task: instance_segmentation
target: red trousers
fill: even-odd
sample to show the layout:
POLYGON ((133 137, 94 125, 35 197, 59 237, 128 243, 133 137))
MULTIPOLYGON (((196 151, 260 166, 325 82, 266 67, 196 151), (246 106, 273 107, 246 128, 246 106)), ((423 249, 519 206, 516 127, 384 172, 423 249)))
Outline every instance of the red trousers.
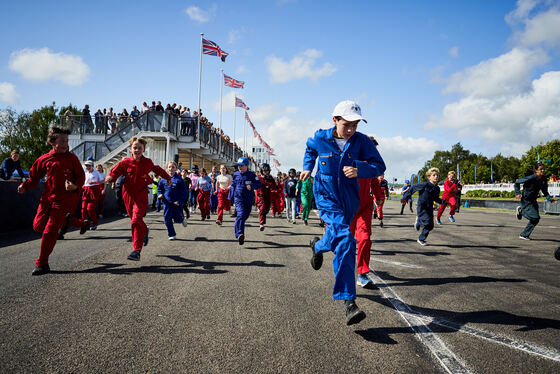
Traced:
POLYGON ((231 207, 230 206, 231 202, 228 198, 229 190, 224 190, 218 187, 218 191, 217 195, 218 199, 217 220, 218 221, 222 222, 223 220, 223 212, 224 210, 229 211, 231 207))
POLYGON ((131 228, 132 234, 133 250, 140 251, 142 250, 144 238, 148 230, 146 225, 143 220, 148 207, 148 200, 147 189, 145 195, 137 199, 127 193, 123 189, 123 198, 127 212, 127 213, 131 219, 131 228))
POLYGON ((383 195, 380 197, 378 197, 374 196, 374 200, 377 218, 379 219, 383 219, 383 207, 385 199, 385 196, 383 195))
POLYGON ((265 225, 266 223, 266 216, 269 212, 271 207, 271 197, 267 198, 263 196, 258 199, 257 204, 257 205, 259 209, 259 224, 261 225, 265 225))
POLYGON ((197 199, 198 207, 200 209, 201 213, 201 217, 206 217, 210 215, 210 190, 206 191, 200 189, 197 191, 199 191, 197 199))
POLYGON ((367 207, 361 207, 354 217, 354 218, 350 226, 350 230, 354 236, 357 242, 357 272, 361 275, 369 272, 370 252, 372 244, 370 237, 372 232, 371 228, 372 222, 373 208, 373 204, 367 204, 367 207))
POLYGON ((450 210, 449 214, 452 216, 454 215, 457 207, 456 198, 454 197, 450 197, 448 198, 447 199, 448 203, 446 204, 441 204, 437 212, 437 219, 439 220, 441 217, 447 206, 448 205, 450 206, 450 210))
POLYGON ((98 200, 98 196, 100 195, 100 191, 98 185, 93 187, 87 187, 83 188, 82 199, 82 220, 89 220, 93 226, 98 226, 98 220, 96 211, 98 200))
POLYGON ((42 237, 39 256, 35 261, 36 266, 44 266, 48 265, 48 259, 53 250, 59 234, 59 230, 65 225, 67 213, 73 214, 69 224, 74 227, 81 227, 82 222, 73 216, 78 202, 78 193, 73 193, 66 200, 51 202, 42 200, 39 204, 33 224, 34 231, 42 233, 42 237))

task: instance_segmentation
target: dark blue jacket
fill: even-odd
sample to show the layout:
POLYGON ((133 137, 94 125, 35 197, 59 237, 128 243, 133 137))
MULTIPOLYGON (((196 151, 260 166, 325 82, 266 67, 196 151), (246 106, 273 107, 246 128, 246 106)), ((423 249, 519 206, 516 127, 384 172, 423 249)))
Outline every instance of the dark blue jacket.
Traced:
POLYGON ((433 218, 433 205, 434 201, 440 204, 442 203, 440 196, 440 190, 439 186, 432 183, 428 181, 428 182, 419 183, 412 186, 411 193, 419 192, 419 195, 417 205, 417 214, 420 218, 424 217, 429 218, 433 218))
POLYGON ((317 130, 313 138, 308 138, 303 164, 303 170, 313 171, 317 158, 318 160, 318 168, 313 187, 315 199, 319 210, 343 209, 346 221, 351 222, 360 205, 358 178, 376 178, 385 172, 386 167, 373 142, 364 134, 357 132, 348 140, 342 152, 340 150, 332 133, 336 127, 325 130, 317 130), (357 178, 347 178, 343 172, 344 166, 357 167, 357 178))
POLYGON ((228 195, 228 199, 230 200, 233 198, 238 199, 242 199, 239 201, 249 201, 250 198, 251 202, 254 198, 255 190, 260 189, 262 185, 257 175, 248 169, 243 175, 240 171, 236 171, 233 175, 232 187, 231 188, 228 195), (248 184, 252 186, 250 192, 246 187, 248 184))
POLYGON ((20 177, 23 178, 25 175, 21 168, 20 162, 19 160, 14 162, 12 158, 8 157, 2 162, 0 170, 0 178, 7 180, 9 180, 12 176, 13 172, 17 169, 18 172, 20 177))
POLYGON ((295 179, 291 179, 289 178, 284 181, 284 194, 288 197, 292 198, 296 197, 296 192, 298 180, 294 178, 295 179))
POLYGON ((180 175, 176 174, 171 177, 171 185, 168 186, 166 180, 162 178, 158 183, 157 191, 158 195, 163 195, 163 200, 165 203, 172 204, 176 202, 182 207, 187 197, 187 190, 186 185, 184 181, 180 175))

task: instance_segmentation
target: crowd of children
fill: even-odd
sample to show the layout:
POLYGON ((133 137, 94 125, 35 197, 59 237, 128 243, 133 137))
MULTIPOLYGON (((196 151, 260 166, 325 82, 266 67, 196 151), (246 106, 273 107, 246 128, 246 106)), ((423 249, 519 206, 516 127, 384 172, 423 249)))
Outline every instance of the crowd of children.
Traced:
MULTIPOLYGON (((269 164, 262 164, 257 174, 249 169, 249 158, 241 157, 234 166, 237 170, 230 176, 227 165, 215 166, 210 174, 194 165, 192 171, 180 170, 174 161, 167 162, 166 171, 144 156, 146 140, 135 136, 129 140, 131 155, 115 165, 105 177, 103 167, 88 160, 82 165, 68 147, 68 129, 51 126, 46 139, 53 149, 36 160, 29 172, 29 178, 17 188, 20 194, 37 186, 39 180, 45 178, 45 187, 32 228, 43 235, 33 275, 47 274, 50 270, 48 260, 58 239, 63 239, 69 226, 78 227, 81 234, 98 227, 98 213, 102 217, 106 185, 112 182, 124 211, 131 221, 132 250, 127 259, 139 261, 142 249, 149 243, 149 229, 143 220, 148 208, 148 187, 153 184, 154 208, 159 211, 159 204, 163 205, 163 216, 169 240, 177 239, 174 222, 187 227, 187 220, 198 208, 202 222, 216 214, 216 225, 222 225, 225 213, 235 206, 234 235, 240 246, 245 242, 245 224, 254 206, 258 208, 260 232, 265 229, 269 212, 279 218, 285 209, 288 223, 295 224, 299 213, 307 226, 310 212, 315 205, 324 226, 324 235, 311 240, 311 267, 316 270, 321 269, 324 252, 333 252, 334 287, 332 298, 343 301, 347 325, 353 325, 365 318, 365 314, 356 304, 356 284, 366 288, 374 285, 369 277, 372 224, 372 218, 376 217, 383 228, 383 205, 389 194, 387 181, 383 178, 386 166, 377 149, 376 140, 357 131, 358 122, 365 121, 358 105, 352 101, 343 101, 336 106, 332 114, 333 128, 318 131, 307 141, 302 173, 290 168, 287 176, 279 173, 273 178, 269 164), (81 196, 81 220, 73 216, 81 196), (318 168, 314 177, 310 177, 316 163, 318 168)), ((457 195, 461 188, 453 171, 449 171, 442 198, 438 184, 440 171, 431 167, 426 174, 427 181, 413 185, 407 179, 402 189, 401 216, 408 203, 412 212, 412 194, 419 192, 414 228, 421 232, 417 241, 422 247, 434 225, 434 202, 440 203, 435 222, 440 225, 443 212, 449 206, 449 221, 455 222, 454 215, 458 207, 457 195)), ((543 164, 538 164, 533 172, 515 182, 516 197, 522 201, 517 213, 518 220, 525 216, 529 222, 519 238, 528 240, 540 218, 536 199, 540 191, 550 201, 555 202, 548 193, 543 164)))

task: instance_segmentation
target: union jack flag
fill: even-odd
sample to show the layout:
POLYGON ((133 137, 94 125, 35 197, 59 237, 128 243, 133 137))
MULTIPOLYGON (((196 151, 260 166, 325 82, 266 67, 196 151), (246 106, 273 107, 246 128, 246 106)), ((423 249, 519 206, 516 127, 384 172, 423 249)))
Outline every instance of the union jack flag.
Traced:
POLYGON ((279 168, 281 165, 277 159, 273 159, 273 161, 279 168))
POLYGON ((244 81, 240 81, 236 80, 233 78, 224 74, 224 82, 225 86, 226 86, 234 88, 244 88, 244 81))
POLYGON ((235 105, 236 107, 240 107, 246 110, 249 110, 249 107, 240 99, 236 97, 235 98, 235 105))
POLYGON ((220 48, 217 44, 212 41, 202 38, 203 48, 203 54, 211 55, 220 57, 223 62, 225 62, 226 58, 228 55, 228 53, 220 49, 220 48))

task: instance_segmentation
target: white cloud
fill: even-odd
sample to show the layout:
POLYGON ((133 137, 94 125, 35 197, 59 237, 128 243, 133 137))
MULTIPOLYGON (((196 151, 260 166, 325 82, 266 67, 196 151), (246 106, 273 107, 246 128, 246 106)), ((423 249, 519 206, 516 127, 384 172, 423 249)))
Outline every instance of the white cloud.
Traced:
POLYGON ((526 27, 524 31, 516 34, 513 38, 519 41, 522 45, 529 46, 539 45, 542 43, 552 46, 558 46, 560 41, 560 11, 557 9, 551 9, 550 11, 537 15, 533 18, 526 21, 526 27))
MULTIPOLYGON (((235 99, 236 96, 242 99, 242 95, 235 91, 231 90, 224 95, 223 94, 222 103, 222 111, 225 112, 232 112, 234 111, 235 99)), ((213 110, 219 113, 220 109, 220 100, 218 97, 218 99, 212 102, 212 106, 213 110)), ((250 107, 250 106, 247 102, 246 104, 250 107)))
POLYGON ((4 82, 0 82, 0 102, 6 102, 10 104, 17 104, 19 101, 19 96, 17 93, 14 85, 10 83, 4 82))
POLYGON ((265 59, 271 82, 276 83, 285 83, 293 80, 308 79, 312 81, 316 81, 323 77, 332 75, 337 69, 333 64, 326 62, 320 67, 315 68, 316 61, 322 56, 322 52, 314 49, 309 49, 297 55, 287 62, 282 59, 275 56, 270 56, 265 59))
POLYGON ((240 65, 236 70, 236 73, 239 74, 247 73, 248 70, 247 69, 244 65, 240 65))
POLYGON ((434 153, 440 146, 437 142, 423 137, 417 138, 397 136, 391 137, 375 137, 379 144, 377 148, 385 162, 387 169, 384 175, 388 178, 398 178, 399 182, 403 182, 404 179, 409 179, 411 174, 416 173, 424 166, 425 161, 431 159, 434 153))
POLYGON ((453 46, 448 52, 451 57, 458 57, 459 53, 459 47, 457 46, 453 46))
POLYGON ((204 10, 196 6, 190 6, 185 9, 185 13, 189 16, 190 19, 197 22, 202 23, 208 22, 214 15, 216 11, 217 7, 214 3, 211 8, 207 10, 204 10))
POLYGON ((246 33, 246 29, 247 28, 243 27, 239 29, 234 29, 229 32, 228 41, 231 44, 236 43, 240 38, 241 40, 242 36, 246 33))
POLYGON ((10 56, 9 66, 11 70, 22 74, 24 78, 33 81, 57 80, 69 85, 78 86, 86 82, 90 74, 90 69, 88 65, 84 63, 80 56, 52 52, 47 48, 39 49, 24 49, 12 52, 10 56))

